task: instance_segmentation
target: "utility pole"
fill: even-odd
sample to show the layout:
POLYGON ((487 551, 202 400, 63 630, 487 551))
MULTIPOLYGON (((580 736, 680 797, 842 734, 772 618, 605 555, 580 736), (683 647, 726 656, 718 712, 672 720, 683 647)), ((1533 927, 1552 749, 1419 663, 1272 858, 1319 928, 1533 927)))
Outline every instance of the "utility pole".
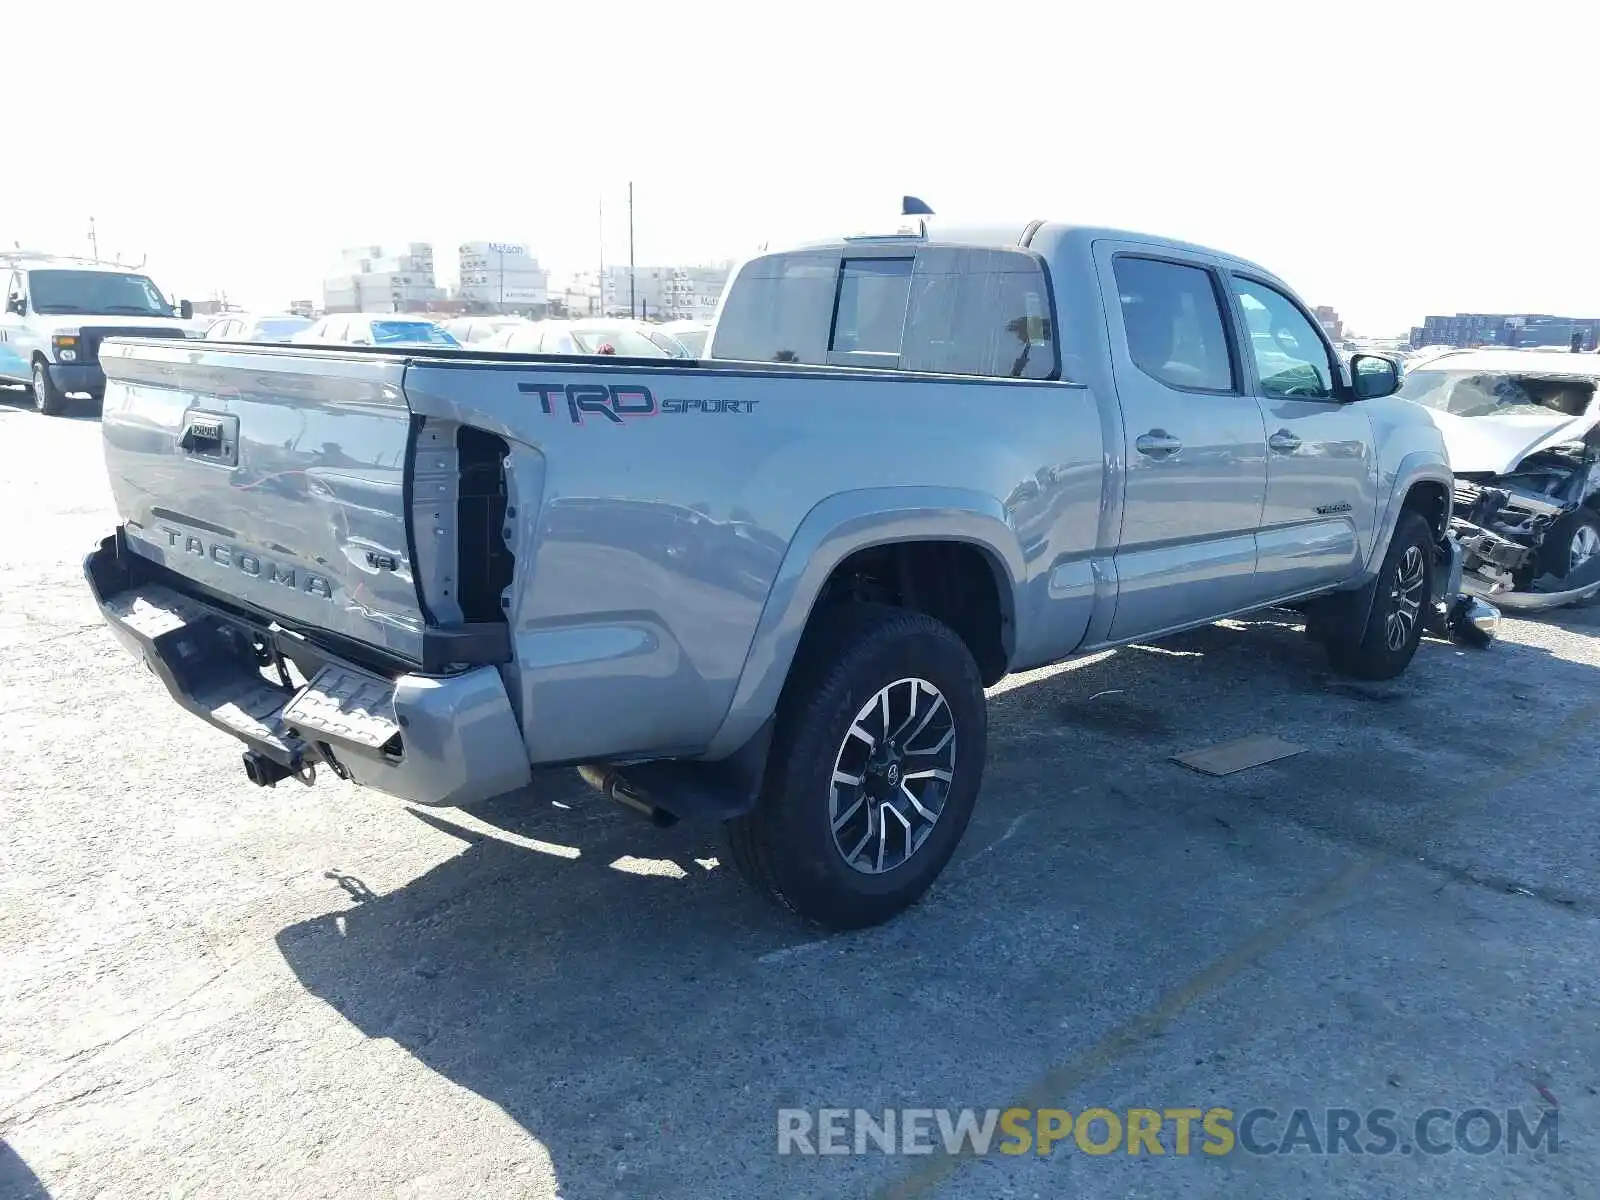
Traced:
POLYGON ((636 314, 635 295, 634 222, 633 184, 630 180, 628 187, 629 241, 630 318, 635 320, 636 314))
POLYGON ((97 237, 94 218, 90 215, 89 222, 89 229, 88 236, 91 243, 92 255, 95 261, 98 261, 98 250, 97 237))

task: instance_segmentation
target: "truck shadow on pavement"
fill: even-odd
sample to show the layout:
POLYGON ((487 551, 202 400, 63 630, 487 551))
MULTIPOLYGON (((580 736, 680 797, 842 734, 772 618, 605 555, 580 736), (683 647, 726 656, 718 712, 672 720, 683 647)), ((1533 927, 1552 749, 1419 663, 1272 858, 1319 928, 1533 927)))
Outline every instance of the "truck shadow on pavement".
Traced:
MULTIPOLYGON (((409 811, 463 841, 463 850, 411 883, 381 897, 342 877, 351 906, 282 930, 277 945, 301 983, 369 1037, 391 1039, 434 1072, 496 1105, 545 1147, 563 1197, 843 1194, 821 1168, 850 1172, 851 1192, 898 1164, 781 1159, 774 1153, 778 1107, 943 1102, 979 1075, 995 1088, 1032 1073, 1063 1037, 1083 1037, 1207 961, 1241 920, 1284 897, 1254 890, 1264 862, 1297 880, 1328 867, 1281 828, 1302 823, 1363 850, 1375 844, 1411 854, 1437 830, 1440 762, 1465 771, 1497 761, 1478 722, 1486 688, 1501 691, 1510 665, 1436 642, 1424 646, 1411 673, 1391 685, 1338 684, 1289 616, 1209 628, 1006 687, 991 697, 990 764, 977 814, 948 872, 919 907, 881 928, 833 937, 794 924, 723 866, 719 829, 691 824, 660 832, 588 791, 570 771, 540 779, 532 789, 472 810, 470 828, 454 810, 409 811), (1274 733, 1307 746, 1305 755, 1222 780, 1196 775, 1167 761, 1172 752, 1251 733, 1274 733), (1175 910, 1203 914, 1165 934, 1152 946, 1147 931, 1175 910), (1099 932, 1080 953, 1062 947, 1079 923, 1099 932), (1081 1013, 1082 1033, 1060 1034, 1062 1012, 1081 1013)), ((1542 687, 1593 682, 1588 666, 1541 661, 1542 687)))
POLYGON ((0 1195, 9 1200, 50 1200, 48 1191, 8 1141, 0 1138, 0 1195))

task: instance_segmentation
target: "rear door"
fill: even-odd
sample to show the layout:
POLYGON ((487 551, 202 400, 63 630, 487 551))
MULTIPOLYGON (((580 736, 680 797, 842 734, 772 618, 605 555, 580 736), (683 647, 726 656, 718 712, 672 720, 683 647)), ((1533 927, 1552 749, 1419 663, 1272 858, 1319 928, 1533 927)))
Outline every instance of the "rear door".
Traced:
POLYGON ((410 479, 411 415, 401 387, 405 360, 311 351, 296 353, 224 345, 145 345, 110 341, 101 350, 107 381, 102 422, 106 466, 129 549, 214 593, 299 627, 331 632, 420 663, 425 622, 414 577, 407 507, 410 479))
POLYGON ((1209 259, 1129 242, 1106 241, 1096 244, 1096 264, 1106 305, 1109 338, 1124 431, 1125 490, 1123 523, 1117 552, 1118 600, 1110 634, 1113 640, 1149 634, 1245 608, 1258 599, 1255 533, 1261 517, 1266 488, 1266 442, 1260 410, 1246 387, 1231 329, 1221 271, 1209 259))
POLYGON ((1318 325, 1284 289, 1262 279, 1232 272, 1230 286, 1241 343, 1249 347, 1245 365, 1267 435, 1267 491, 1258 541, 1257 571, 1265 598, 1280 599, 1344 581, 1361 569, 1375 527, 1377 495, 1372 430, 1365 406, 1345 394, 1333 354, 1318 325))

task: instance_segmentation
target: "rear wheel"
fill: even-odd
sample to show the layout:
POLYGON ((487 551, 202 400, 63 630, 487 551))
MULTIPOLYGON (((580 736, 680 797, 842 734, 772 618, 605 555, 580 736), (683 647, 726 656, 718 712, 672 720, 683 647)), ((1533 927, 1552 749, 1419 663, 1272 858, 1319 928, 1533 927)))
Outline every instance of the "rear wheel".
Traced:
POLYGON ((947 864, 968 823, 981 782, 986 745, 986 705, 979 671, 965 644, 949 627, 924 615, 875 604, 851 604, 821 615, 804 640, 779 706, 776 733, 756 809, 727 824, 733 862, 748 879, 805 918, 839 930, 884 922, 917 901, 947 864))
POLYGON ((66 409, 66 397, 54 384, 49 375, 46 365, 40 359, 33 362, 32 383, 34 406, 39 413, 49 416, 59 415, 66 409))
POLYGON ((1413 511, 1401 513, 1375 585, 1375 594, 1364 625, 1340 624, 1326 630, 1323 635, 1331 667, 1339 673, 1366 680, 1388 680, 1402 673, 1413 658, 1422 636, 1426 606, 1432 597, 1433 534, 1426 520, 1413 511))

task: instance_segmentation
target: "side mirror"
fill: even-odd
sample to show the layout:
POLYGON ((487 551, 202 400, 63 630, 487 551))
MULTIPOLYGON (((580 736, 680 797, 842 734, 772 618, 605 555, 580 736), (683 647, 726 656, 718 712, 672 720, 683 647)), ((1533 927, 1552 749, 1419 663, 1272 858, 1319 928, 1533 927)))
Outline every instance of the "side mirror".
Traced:
POLYGON ((6 312, 22 316, 26 316, 26 301, 24 296, 20 294, 13 294, 6 299, 6 312))
POLYGON ((190 300, 184 299, 179 304, 179 314, 181 319, 188 320, 193 318, 193 306, 190 300))
POLYGON ((1390 359, 1378 355, 1358 354, 1352 358, 1350 366, 1352 388, 1356 399, 1375 399, 1393 395, 1400 387, 1400 373, 1398 365, 1390 359))

